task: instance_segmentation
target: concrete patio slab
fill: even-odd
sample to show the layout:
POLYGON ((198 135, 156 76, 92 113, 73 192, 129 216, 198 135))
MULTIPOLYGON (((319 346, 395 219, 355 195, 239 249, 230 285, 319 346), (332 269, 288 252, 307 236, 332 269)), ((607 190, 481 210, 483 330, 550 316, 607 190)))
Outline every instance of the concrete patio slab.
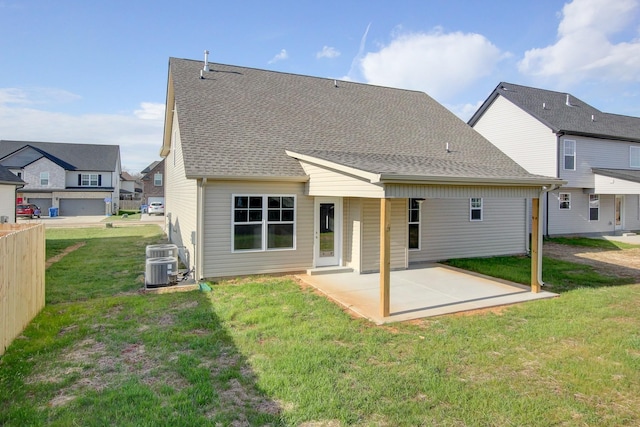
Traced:
POLYGON ((423 264, 406 270, 391 271, 390 302, 390 317, 381 317, 379 313, 380 294, 379 285, 379 274, 361 274, 353 272, 345 272, 322 275, 302 275, 297 277, 348 309, 378 324, 409 320, 512 304, 559 296, 547 291, 532 294, 530 287, 465 271, 440 264, 423 264))

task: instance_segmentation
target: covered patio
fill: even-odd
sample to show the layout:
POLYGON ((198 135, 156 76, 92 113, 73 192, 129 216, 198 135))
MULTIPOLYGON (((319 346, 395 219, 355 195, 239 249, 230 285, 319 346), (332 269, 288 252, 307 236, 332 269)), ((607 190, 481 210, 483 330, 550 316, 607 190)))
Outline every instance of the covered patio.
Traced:
POLYGON ((362 274, 355 272, 337 272, 326 274, 310 274, 297 276, 304 282, 312 286, 349 310, 378 324, 397 322, 519 303, 529 301, 556 297, 556 294, 542 290, 538 292, 531 292, 531 287, 485 276, 436 263, 429 263, 411 267, 409 269, 390 272, 392 286, 390 288, 390 307, 388 316, 382 316, 380 309, 380 273, 362 274))

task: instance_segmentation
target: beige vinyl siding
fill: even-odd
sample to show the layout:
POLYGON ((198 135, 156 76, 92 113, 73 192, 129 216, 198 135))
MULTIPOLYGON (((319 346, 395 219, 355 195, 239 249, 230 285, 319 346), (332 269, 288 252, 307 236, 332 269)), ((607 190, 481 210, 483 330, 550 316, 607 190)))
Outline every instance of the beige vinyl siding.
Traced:
POLYGON ((525 253, 526 205, 524 199, 497 199, 483 198, 483 221, 469 221, 469 199, 426 199, 423 203, 421 217, 421 250, 408 252, 410 262, 436 261, 454 258, 463 258, 525 253))
POLYGON ((474 126, 474 129, 486 138, 530 173, 553 177, 557 176, 557 138, 549 128, 502 96, 498 96, 474 126))
POLYGON ((567 189, 563 189, 549 193, 549 204, 548 208, 549 222, 548 235, 600 233, 609 233, 614 231, 614 209, 615 195, 600 195, 600 212, 598 221, 589 221, 589 194, 585 194, 581 189, 567 189), (571 209, 567 210, 559 210, 559 193, 567 193, 571 194, 571 209))
POLYGON ((375 185, 360 178, 321 167, 300 161, 300 163, 306 173, 310 178, 308 184, 308 195, 313 196, 361 197, 366 197, 377 198, 384 197, 384 190, 382 186, 375 185))
POLYGON ((344 225, 343 248, 343 261, 345 266, 350 267, 359 272, 361 267, 361 250, 362 228, 362 199, 354 198, 345 198, 343 201, 343 221, 344 225))
POLYGON ((225 181, 208 181, 205 187, 204 205, 204 277, 209 278, 255 274, 302 271, 312 267, 313 261, 314 198, 304 195, 305 184, 292 182, 225 181), (295 224, 295 249, 259 251, 251 252, 232 252, 232 198, 233 194, 254 195, 296 195, 295 224))
MULTIPOLYGON (((362 205, 362 223, 361 272, 365 273, 370 272, 379 271, 380 255, 380 199, 361 199, 362 205)), ((391 199, 391 269, 403 269, 408 266, 407 247, 407 199, 391 199)))
POLYGON ((542 186, 536 187, 506 186, 499 187, 487 186, 429 185, 401 184, 386 184, 386 193, 387 197, 396 198, 467 198, 475 197, 490 198, 534 198, 539 196, 542 186))
MULTIPOLYGON (((192 243, 191 235, 197 231, 197 181, 186 178, 181 146, 178 118, 176 113, 173 114, 173 123, 172 146, 174 150, 170 152, 165 162, 165 216, 170 219, 167 230, 167 234, 171 242, 181 246, 185 246, 189 253, 191 268, 196 262, 196 246, 192 243)), ((185 250, 181 248, 180 252, 182 260, 186 263, 185 250)))

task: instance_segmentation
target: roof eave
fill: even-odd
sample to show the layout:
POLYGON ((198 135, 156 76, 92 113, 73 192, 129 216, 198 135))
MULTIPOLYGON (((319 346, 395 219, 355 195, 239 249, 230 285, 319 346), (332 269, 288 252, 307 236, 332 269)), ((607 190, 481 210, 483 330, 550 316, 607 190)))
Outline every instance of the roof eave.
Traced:
POLYGON ((565 185, 567 182, 563 180, 549 177, 513 178, 483 177, 474 178, 474 177, 423 176, 415 175, 389 175, 381 174, 379 182, 386 184, 427 184, 432 185, 436 184, 443 185, 465 185, 484 186, 488 185, 499 186, 519 186, 517 187, 528 186, 533 187, 544 186, 565 185))

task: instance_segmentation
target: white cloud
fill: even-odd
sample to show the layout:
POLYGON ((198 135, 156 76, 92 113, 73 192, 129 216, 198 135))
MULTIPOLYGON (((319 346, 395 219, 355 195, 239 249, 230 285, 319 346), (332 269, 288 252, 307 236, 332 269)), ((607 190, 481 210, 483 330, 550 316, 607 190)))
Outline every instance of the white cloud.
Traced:
POLYGON ((0 88, 0 105, 5 104, 11 104, 32 105, 34 104, 67 103, 80 100, 81 96, 61 89, 40 87, 31 87, 27 88, 0 88))
POLYGON ((474 104, 469 103, 456 105, 444 105, 448 109, 458 117, 464 121, 467 122, 476 111, 480 108, 484 101, 479 101, 474 104))
POLYGON ((135 116, 141 119, 146 120, 163 120, 165 112, 165 104, 159 103, 141 102, 141 109, 135 110, 134 111, 135 116))
POLYGON ((286 50, 284 49, 283 49, 269 61, 267 62, 270 64, 274 63, 279 61, 288 59, 288 54, 286 50))
POLYGON ((476 81, 492 72, 499 61, 507 56, 483 36, 478 34, 457 32, 445 33, 439 27, 429 33, 396 34, 392 41, 377 52, 366 54, 360 61, 361 70, 368 83, 423 91, 437 99, 445 99, 463 91, 476 81))
POLYGON ((316 54, 316 58, 320 59, 321 58, 328 58, 330 59, 335 58, 341 55, 339 51, 332 47, 327 46, 323 46, 322 50, 316 54))
POLYGON ((542 77, 552 77, 570 84, 588 78, 599 78, 612 80, 633 81, 640 81, 640 40, 636 38, 624 42, 612 43, 611 38, 631 26, 637 14, 640 0, 575 0, 563 6, 562 19, 558 27, 557 42, 552 45, 527 51, 518 66, 521 73, 542 77))
POLYGON ((31 99, 21 89, 3 88, 0 91, 0 139, 99 144, 112 144, 120 146, 122 165, 135 172, 141 170, 153 161, 159 159, 159 153, 162 143, 164 116, 164 104, 142 102, 140 108, 128 114, 88 114, 76 115, 46 111, 32 106, 37 103, 37 99, 31 99))

